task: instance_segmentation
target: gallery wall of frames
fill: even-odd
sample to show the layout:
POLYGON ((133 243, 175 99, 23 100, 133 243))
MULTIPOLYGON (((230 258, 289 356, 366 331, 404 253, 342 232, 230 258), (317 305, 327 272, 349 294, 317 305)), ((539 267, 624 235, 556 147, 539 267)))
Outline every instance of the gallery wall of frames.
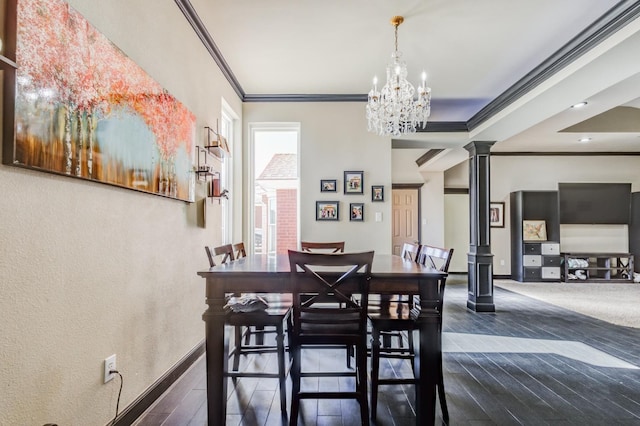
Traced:
MULTIPOLYGON (((347 196, 356 195, 365 196, 364 171, 344 171, 342 183, 343 185, 343 195, 347 196)), ((341 200, 320 200, 316 201, 316 221, 340 221, 341 205, 341 200)), ((350 222, 364 222, 366 217, 365 212, 365 202, 361 199, 356 202, 349 202, 347 214, 350 222)), ((339 180, 336 178, 320 179, 320 192, 338 194, 339 180)), ((384 202, 384 185, 371 185, 371 202, 384 202)), ((343 201, 345 205, 347 201, 343 201)))

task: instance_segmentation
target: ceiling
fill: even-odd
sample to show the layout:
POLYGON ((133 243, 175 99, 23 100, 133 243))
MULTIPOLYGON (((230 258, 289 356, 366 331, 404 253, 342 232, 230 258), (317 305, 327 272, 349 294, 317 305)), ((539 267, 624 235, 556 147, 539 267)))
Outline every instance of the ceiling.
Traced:
POLYGON ((640 1, 598 0, 542 0, 530 1, 498 0, 325 0, 321 1, 299 0, 175 0, 240 97, 246 101, 362 101, 363 112, 374 74, 382 81, 394 46, 394 31, 389 19, 396 14, 406 18, 398 31, 398 46, 408 67, 408 77, 417 85, 421 72, 426 70, 432 93, 432 110, 428 130, 393 140, 393 148, 415 149, 418 157, 431 149, 444 150, 420 167, 424 171, 444 170, 467 158, 468 154, 462 147, 471 141, 495 141, 492 152, 640 152, 640 1), (581 101, 589 102, 585 108, 573 110, 570 106, 581 101), (592 138, 587 144, 578 140, 584 137, 592 138))

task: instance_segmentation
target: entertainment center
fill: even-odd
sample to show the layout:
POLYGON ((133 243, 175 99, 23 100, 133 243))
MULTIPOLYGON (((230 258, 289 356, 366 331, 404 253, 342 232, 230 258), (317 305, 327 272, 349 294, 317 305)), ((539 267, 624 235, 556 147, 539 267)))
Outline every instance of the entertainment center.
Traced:
POLYGON ((567 282, 571 281, 592 282, 632 282, 635 265, 634 256, 640 255, 640 193, 631 193, 631 183, 559 183, 557 191, 546 190, 536 191, 514 191, 510 195, 511 255, 512 279, 522 282, 533 281, 567 282), (560 225, 627 225, 629 237, 628 244, 628 253, 605 251, 601 252, 579 251, 560 253, 560 225))

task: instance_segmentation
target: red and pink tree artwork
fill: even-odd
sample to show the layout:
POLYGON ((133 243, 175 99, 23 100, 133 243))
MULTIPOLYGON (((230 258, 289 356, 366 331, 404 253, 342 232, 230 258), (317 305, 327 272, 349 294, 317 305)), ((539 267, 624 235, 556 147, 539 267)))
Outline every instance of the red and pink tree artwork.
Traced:
POLYGON ((17 12, 16 83, 14 163, 43 170, 106 183, 192 202, 192 163, 195 132, 195 116, 77 12, 62 0, 19 0, 17 12))

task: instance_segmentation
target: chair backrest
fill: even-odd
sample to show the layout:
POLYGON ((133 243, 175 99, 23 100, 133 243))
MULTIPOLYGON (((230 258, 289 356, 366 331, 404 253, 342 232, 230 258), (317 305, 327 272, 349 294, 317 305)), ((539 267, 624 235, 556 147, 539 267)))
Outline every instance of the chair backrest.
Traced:
POLYGON ((449 267, 454 249, 447 249, 426 245, 421 245, 419 249, 416 261, 421 264, 427 266, 437 269, 442 272, 448 272, 449 267))
POLYGON ((235 260, 233 248, 231 244, 227 244, 216 247, 215 246, 212 250, 209 246, 205 246, 205 250, 209 259, 210 267, 216 266, 215 258, 218 256, 222 256, 222 259, 220 260, 220 264, 224 264, 228 261, 232 261, 235 260))
POLYGON ((337 253, 343 253, 344 251, 345 241, 335 242, 317 242, 301 241, 301 250, 305 252, 314 252, 337 253))
POLYGON ((246 252, 245 247, 243 242, 240 242, 232 245, 235 258, 236 259, 246 257, 246 252))
MULTIPOLYGON (((432 267, 439 270, 439 271, 447 273, 449 268, 454 249, 446 249, 425 245, 421 245, 417 262, 423 265, 432 267)), ((439 318, 440 324, 442 320, 442 315, 444 298, 444 294, 446 283, 446 277, 440 278, 439 288, 440 300, 439 298, 438 309, 441 314, 439 318)))
POLYGON ((209 261, 210 267, 212 267, 216 266, 216 264, 214 260, 214 256, 213 252, 210 248, 209 246, 205 246, 205 251, 207 255, 209 261))
POLYGON ((293 332, 296 337, 306 334, 323 335, 337 339, 336 334, 348 334, 352 336, 358 333, 366 335, 369 283, 374 252, 350 253, 343 254, 302 252, 289 250, 290 275, 293 300, 293 332), (357 291, 347 290, 341 285, 357 280, 358 286, 357 291), (359 303, 351 297, 351 293, 357 293, 361 296, 359 303))
POLYGON ((408 243, 404 243, 401 254, 401 257, 406 260, 410 260, 416 262, 417 262, 420 248, 420 245, 416 244, 408 243))

